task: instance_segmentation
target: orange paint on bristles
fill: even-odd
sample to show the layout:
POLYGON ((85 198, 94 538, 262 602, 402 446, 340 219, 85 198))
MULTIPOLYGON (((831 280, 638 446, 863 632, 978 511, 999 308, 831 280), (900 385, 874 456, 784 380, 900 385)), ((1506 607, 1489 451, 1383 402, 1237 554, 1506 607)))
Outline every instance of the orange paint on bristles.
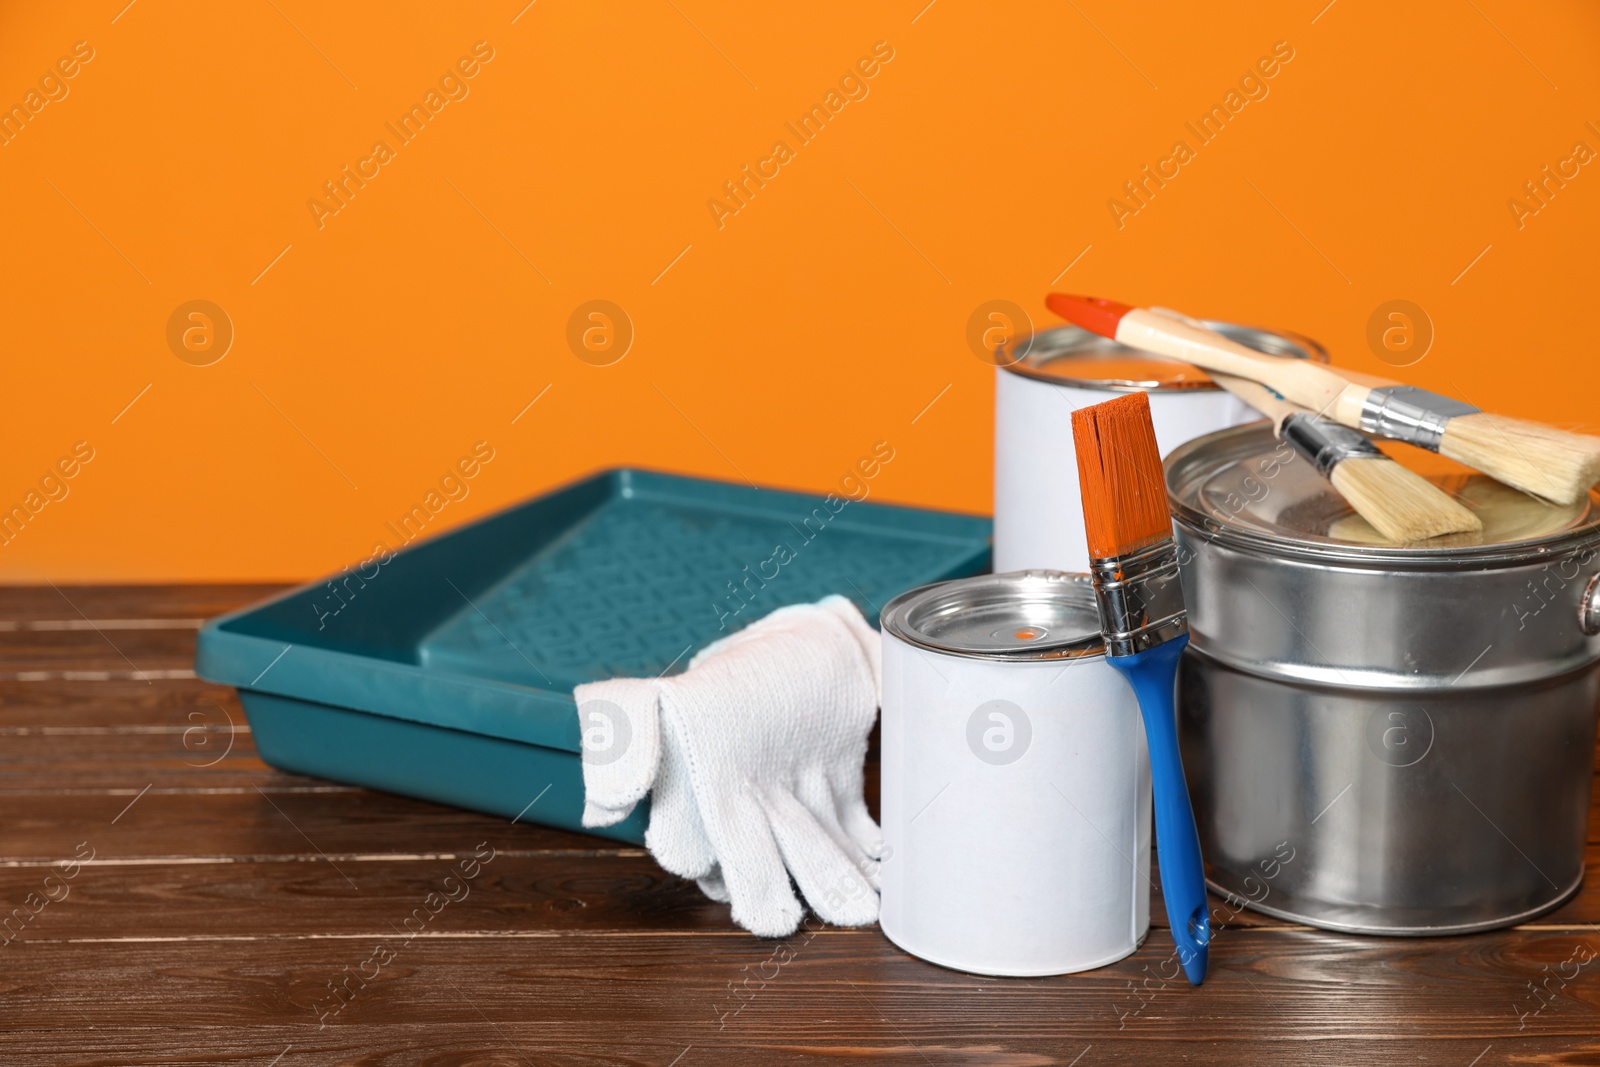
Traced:
POLYGON ((1072 418, 1089 553, 1092 560, 1120 556, 1148 547, 1171 536, 1171 514, 1146 393, 1134 391, 1118 398, 1074 411, 1072 418))

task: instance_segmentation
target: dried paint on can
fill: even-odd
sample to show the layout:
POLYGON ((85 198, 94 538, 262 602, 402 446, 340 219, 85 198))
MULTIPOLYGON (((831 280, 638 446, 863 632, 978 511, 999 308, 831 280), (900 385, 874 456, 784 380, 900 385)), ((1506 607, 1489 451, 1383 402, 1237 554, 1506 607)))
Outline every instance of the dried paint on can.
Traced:
MULTIPOLYGON (((1003 571, 1041 568, 1075 572, 1088 570, 1070 412, 1135 389, 1149 392, 1158 445, 1163 456, 1190 439, 1261 417, 1214 383, 1203 371, 1190 365, 1144 354, 1071 325, 1013 339, 997 357, 994 534, 994 570, 1003 571)), ((1242 344, 1270 355, 1326 361, 1326 352, 1315 341, 1297 335, 1207 321, 1209 327, 1242 344)))
POLYGON ((1149 925, 1151 787, 1144 733, 1136 700, 1125 680, 1107 665, 1089 576, 1037 571, 983 576, 924 587, 899 596, 883 609, 882 824, 888 853, 882 865, 881 927, 893 943, 928 961, 972 973, 1019 976, 1063 974, 1107 965, 1135 951, 1149 925))

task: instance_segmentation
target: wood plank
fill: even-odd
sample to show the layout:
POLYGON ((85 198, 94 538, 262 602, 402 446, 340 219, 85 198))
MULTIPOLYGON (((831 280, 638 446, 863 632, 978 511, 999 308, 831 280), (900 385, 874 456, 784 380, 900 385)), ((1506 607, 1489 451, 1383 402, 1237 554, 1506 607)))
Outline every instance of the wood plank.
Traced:
POLYGON ((122 672, 193 669, 197 630, 131 628, 99 630, 22 630, 0 634, 0 675, 9 676, 25 672, 102 670, 122 672))
MULTIPOLYGON (((710 901, 691 883, 667 874, 642 850, 606 845, 597 839, 562 841, 498 821, 438 842, 436 851, 347 853, 322 849, 299 838, 300 850, 248 855, 137 856, 121 852, 122 838, 113 830, 85 831, 96 861, 85 865, 68 890, 74 906, 50 909, 48 922, 29 929, 29 939, 57 940, 85 937, 176 937, 202 930, 209 936, 385 934, 382 915, 405 914, 454 871, 454 865, 483 843, 496 850, 497 861, 470 888, 470 905, 452 910, 451 931, 501 932, 534 929, 614 931, 734 930, 726 906, 710 901)), ((0 914, 21 903, 80 848, 78 841, 63 841, 54 855, 0 863, 0 914)), ((1591 889, 1559 913, 1527 927, 1600 927, 1600 892, 1591 889)), ((1280 919, 1235 910, 1213 896, 1211 902, 1219 939, 1238 927, 1284 927, 1280 919)), ((1163 900, 1157 886, 1151 895, 1152 944, 1168 944, 1163 900)))
MULTIPOLYGON (((199 897, 184 913, 195 922, 206 922, 204 886, 217 879, 240 879, 244 874, 202 872, 201 865, 255 864, 263 895, 277 892, 275 879, 292 880, 295 894, 311 895, 319 884, 335 908, 344 895, 349 865, 380 862, 432 864, 486 839, 503 852, 544 858, 540 876, 576 884, 607 867, 594 865, 599 857, 635 857, 638 877, 666 878, 641 849, 584 834, 531 825, 368 791, 311 784, 302 792, 239 790, 215 793, 145 793, 0 796, 0 822, 9 827, 0 861, 0 900, 15 903, 31 876, 42 878, 52 864, 71 855, 78 842, 91 842, 100 860, 145 868, 183 866, 175 877, 194 878, 199 897), (321 862, 345 871, 326 873, 320 880, 283 865, 321 862)), ((1234 925, 1282 925, 1281 920, 1251 912, 1237 912, 1213 896, 1213 913, 1234 925)), ((1153 881, 1152 924, 1166 925, 1157 872, 1153 881)), ((104 892, 138 901, 137 884, 104 892)))
MULTIPOLYGON (((303 784, 313 781, 270 769, 256 755, 245 717, 235 699, 223 704, 206 700, 200 693, 224 695, 227 691, 219 687, 208 690, 188 690, 181 704, 165 714, 150 712, 159 731, 98 732, 63 729, 67 724, 45 717, 51 731, 0 730, 0 794, 58 789, 69 778, 75 790, 140 788, 152 783, 163 789, 212 788, 221 786, 275 788, 292 778, 303 784), (221 762, 211 763, 232 740, 232 748, 221 762)), ((1592 790, 1588 833, 1591 846, 1600 842, 1600 790, 1592 790)), ((869 761, 866 778, 869 803, 876 813, 878 763, 869 761)), ((119 683, 137 688, 141 683, 119 683)))
MULTIPOLYGON (((754 1032, 686 1046, 656 1042, 650 1022, 619 1026, 589 1042, 558 1044, 547 1038, 537 1020, 489 1026, 472 1015, 469 1003, 461 1001, 463 1022, 422 1026, 399 1021, 381 1026, 334 1024, 307 1041, 304 1029, 290 1026, 213 1029, 196 1033, 79 1031, 71 1034, 72 1052, 66 1052, 49 1036, 22 1033, 5 1046, 40 1067, 116 1067, 197 1063, 289 1067, 311 1064, 537 1065, 541 1067, 595 1067, 602 1064, 635 1067, 789 1067, 820 1064, 850 1067, 876 1063, 896 1067, 1050 1067, 1129 1067, 1212 1063, 1256 1067, 1292 1063, 1309 1067, 1388 1067, 1400 1063, 1468 1066, 1488 1049, 1485 1043, 1447 1037, 1289 1041, 1245 1045, 1178 1039, 1130 1039, 1108 1034, 1095 1041, 1044 1041, 985 1035, 943 1045, 913 1045, 895 1033, 891 1019, 880 1022, 880 1037, 848 1044, 783 1043, 754 1032)), ((1509 1048, 1521 1064, 1584 1065, 1600 1062, 1600 1041, 1527 1038, 1492 1045, 1492 1049, 1509 1048)), ((1507 1062, 1485 1057, 1476 1067, 1507 1062)))
MULTIPOLYGON (((0 814, 13 828, 9 851, 15 856, 58 855, 63 841, 93 835, 143 787, 153 786, 139 817, 128 820, 128 827, 147 826, 148 812, 179 806, 183 812, 169 824, 186 826, 184 849, 197 847, 192 830, 202 821, 209 834, 201 855, 268 855, 251 837, 271 810, 265 822, 278 828, 279 848, 286 842, 291 855, 305 852, 305 844, 282 832, 308 820, 319 832, 306 834, 323 850, 347 854, 450 852, 460 847, 462 828, 503 826, 503 820, 463 812, 444 820, 451 837, 437 838, 440 807, 367 793, 330 789, 317 780, 270 770, 256 758, 246 733, 236 735, 234 752, 209 767, 226 742, 224 733, 189 734, 175 725, 162 734, 58 734, 13 736, 0 752, 0 814), (352 813, 372 801, 387 808, 395 822, 376 828, 365 822, 359 835, 350 834, 352 813), (104 799, 77 794, 68 799, 48 794, 65 774, 78 790, 98 788, 107 791, 104 799), (269 801, 257 791, 302 790, 293 800, 269 801), (411 845, 412 820, 418 820, 427 846, 411 845), (48 795, 42 804, 17 803, 42 790, 48 795), (323 826, 338 836, 338 848, 325 842, 323 826)), ((1600 886, 1537 923, 1600 922, 1600 886)), ((181 849, 157 833, 146 833, 137 856, 170 856, 181 849)), ((547 830, 565 839, 558 849, 582 851, 616 848, 598 839, 547 830)), ((1235 924, 1276 925, 1279 920, 1245 911, 1229 920, 1235 924)), ((1158 887, 1152 908, 1156 926, 1165 923, 1158 887)), ((1590 866, 1600 864, 1600 842, 1588 846, 1590 866)), ((869 794, 876 798, 876 764, 869 766, 869 794)), ((1232 912, 1213 897, 1214 914, 1232 912)))
MULTIPOLYGON (((148 793, 136 799, 134 789, 117 796, 89 795, 0 797, 0 820, 9 828, 0 865, 42 867, 70 854, 77 841, 90 840, 105 859, 144 863, 182 856, 209 863, 260 862, 301 862, 366 863, 408 856, 424 863, 441 854, 453 854, 479 840, 490 840, 504 851, 570 856, 570 868, 559 877, 581 881, 595 856, 643 853, 626 845, 577 833, 524 824, 512 826, 502 819, 363 790, 313 786, 309 792, 261 794, 252 789, 226 793, 148 793)), ((1600 881, 1592 880, 1575 897, 1556 911, 1526 925, 1547 927, 1600 923, 1600 881)), ((1283 920, 1249 911, 1238 911, 1212 895, 1214 921, 1232 926, 1284 926, 1283 920)), ((1166 922, 1157 873, 1152 881, 1151 924, 1160 929, 1166 922)), ((1586 860, 1591 870, 1600 868, 1600 845, 1590 843, 1586 860)), ((639 870, 656 873, 653 861, 645 860, 639 870)), ((343 882, 327 879, 337 898, 343 882)), ((309 892, 309 885, 300 883, 295 892, 309 892)), ((194 874, 202 882, 212 875, 194 874)))
POLYGON ((49 863, 71 854, 76 843, 89 839, 103 855, 127 860, 178 857, 308 859, 324 854, 333 857, 393 857, 453 852, 504 832, 506 850, 607 854, 637 850, 623 843, 444 806, 282 774, 276 787, 261 793, 249 787, 221 792, 151 790, 139 797, 139 785, 114 794, 99 792, 0 796, 0 864, 49 863))
MULTIPOLYGON (((727 906, 710 900, 692 883, 665 873, 645 851, 577 835, 578 841, 564 841, 501 824, 474 828, 484 836, 467 845, 461 836, 431 852, 337 852, 304 843, 300 852, 139 857, 120 854, 116 836, 106 833, 63 844, 56 855, 0 861, 0 914, 24 901, 49 876, 92 843, 94 858, 70 889, 72 899, 91 902, 93 909, 65 909, 70 919, 31 929, 29 938, 49 940, 95 936, 176 936, 200 929, 211 935, 381 933, 371 909, 373 901, 396 900, 400 915, 419 901, 471 850, 487 842, 503 860, 492 877, 474 885, 476 926, 461 926, 461 931, 502 932, 526 928, 530 908, 545 907, 562 913, 561 929, 666 931, 707 928, 735 932, 727 906)), ((1218 930, 1250 926, 1284 926, 1283 920, 1233 909, 1213 895, 1211 902, 1218 930)), ((1158 885, 1152 891, 1152 937, 1165 944, 1166 918, 1158 885)))
POLYGON ((1243 930, 1213 943, 1211 976, 1201 988, 1160 980, 1161 956, 1148 950, 1095 972, 1041 979, 993 979, 944 970, 902 953, 873 930, 804 932, 780 944, 739 934, 464 936, 431 933, 426 926, 418 937, 182 941, 12 942, 6 949, 7 1030, 79 1030, 87 1019, 101 1029, 298 1026, 313 1050, 320 1013, 336 1006, 329 985, 392 952, 393 958, 352 983, 329 1029, 394 1022, 441 1027, 478 1017, 493 1028, 537 1023, 541 1042, 575 1051, 644 1030, 661 1043, 712 1048, 733 1042, 840 1049, 893 1039, 916 1048, 1074 1046, 1105 1041, 1257 1044, 1280 1062, 1298 1062, 1298 1052, 1328 1040, 1367 1042, 1376 1052, 1401 1035, 1432 1034, 1499 1047, 1502 1061, 1530 1038, 1593 1042, 1600 1019, 1600 984, 1579 974, 1535 1001, 1527 983, 1545 980, 1578 950, 1600 954, 1596 933, 1518 931, 1436 941, 1364 939, 1280 928, 1243 930))
POLYGON ((276 583, 233 583, 229 584, 141 585, 0 585, 0 620, 136 619, 209 618, 276 594, 292 586, 276 583))
POLYGON ((223 725, 228 720, 243 724, 246 720, 234 688, 195 679, 165 679, 149 682, 126 680, 32 682, 0 679, 0 736, 7 730, 47 727, 83 727, 223 725), (198 714, 200 719, 189 719, 190 714, 198 714))
POLYGON ((225 726, 222 730, 191 734, 177 729, 159 733, 18 733, 6 737, 0 747, 0 794, 53 789, 69 782, 74 789, 137 789, 149 785, 165 788, 202 788, 267 786, 284 776, 259 760, 247 731, 237 726, 231 735, 232 750, 226 750, 231 733, 225 726))
MULTIPOLYGON (((383 933, 372 908, 374 900, 397 902, 387 911, 402 913, 434 888, 460 858, 484 844, 504 860, 473 886, 473 908, 454 911, 465 930, 496 931, 544 927, 528 909, 544 905, 561 913, 559 927, 590 930, 734 929, 725 905, 710 902, 693 884, 665 873, 644 850, 562 831, 537 830, 497 820, 460 821, 432 840, 433 850, 345 852, 327 847, 274 807, 282 822, 268 818, 266 842, 236 836, 228 843, 256 851, 144 855, 127 847, 143 843, 101 820, 53 839, 53 853, 0 859, 0 913, 20 902, 75 855, 93 854, 69 892, 90 907, 52 910, 66 917, 30 931, 31 937, 51 939, 119 935, 145 937, 175 936, 202 929, 209 935, 383 933)), ((1243 926, 1283 926, 1282 920, 1237 909, 1212 896, 1213 923, 1218 931, 1243 926)), ((1590 893, 1584 909, 1571 908, 1562 921, 1575 924, 1600 913, 1600 893, 1590 893)), ((1166 927, 1158 877, 1152 886, 1151 917, 1154 932, 1166 927)))
MULTIPOLYGON (((125 857, 161 857, 184 853, 206 856, 304 856, 310 846, 333 855, 429 854, 459 850, 464 837, 505 827, 505 820, 274 771, 257 760, 244 733, 235 738, 236 751, 213 766, 204 766, 223 743, 219 734, 206 735, 215 748, 206 751, 174 731, 156 735, 12 737, 0 750, 0 820, 9 826, 3 860, 53 858, 63 854, 63 843, 95 838, 148 784, 152 789, 138 800, 138 815, 120 823, 117 840, 129 842, 116 853, 125 857), (30 741, 50 750, 74 749, 73 757, 42 766, 28 764, 30 741), (70 781, 96 787, 63 795, 48 788, 64 770, 70 781), (28 774, 13 774, 13 760, 27 765, 28 774), (174 827, 182 827, 182 841, 174 840, 174 827)), ((1600 882, 1593 882, 1553 914, 1532 921, 1539 925, 1600 922, 1600 882)), ((525 847, 580 853, 616 851, 618 844, 580 834, 536 828, 551 843, 525 847)), ((1233 925, 1278 925, 1283 921, 1250 911, 1238 912, 1212 896, 1213 915, 1229 915, 1233 925)), ((1157 875, 1153 877, 1152 922, 1158 927, 1166 924, 1157 875)), ((1586 859, 1590 870, 1600 869, 1600 841, 1589 841, 1586 859)))
POLYGON ((94 843, 94 862, 71 864, 77 844, 69 844, 60 860, 46 864, 0 868, 0 918, 46 887, 59 898, 11 933, 30 943, 99 939, 345 937, 392 938, 401 924, 433 894, 458 897, 427 925, 435 934, 573 932, 599 933, 738 932, 725 905, 708 899, 694 883, 665 873, 643 850, 583 854, 513 850, 526 839, 503 822, 480 830, 485 836, 456 842, 456 852, 404 858, 307 854, 225 862, 126 862, 115 855, 115 842, 104 838, 94 843), (478 853, 493 857, 486 864, 473 859, 478 853))

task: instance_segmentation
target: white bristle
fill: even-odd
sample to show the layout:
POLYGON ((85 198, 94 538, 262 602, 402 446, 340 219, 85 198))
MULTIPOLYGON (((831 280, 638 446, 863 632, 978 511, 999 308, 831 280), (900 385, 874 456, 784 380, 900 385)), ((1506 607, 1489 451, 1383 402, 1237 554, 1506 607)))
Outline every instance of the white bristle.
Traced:
POLYGON ((1383 536, 1396 543, 1411 543, 1446 534, 1482 530, 1482 525, 1477 516, 1431 482, 1388 457, 1358 457, 1345 460, 1333 467, 1328 479, 1355 510, 1383 536))
POLYGON ((1457 416, 1447 421, 1438 452, 1534 495, 1562 504, 1576 503, 1600 478, 1600 438, 1571 433, 1533 422, 1485 413, 1457 416))

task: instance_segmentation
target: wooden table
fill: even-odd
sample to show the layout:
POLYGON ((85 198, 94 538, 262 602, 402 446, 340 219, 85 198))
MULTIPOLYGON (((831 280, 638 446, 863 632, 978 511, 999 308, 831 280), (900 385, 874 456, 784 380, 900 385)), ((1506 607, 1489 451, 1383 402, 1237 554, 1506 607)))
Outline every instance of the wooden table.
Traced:
POLYGON ((1147 947, 1123 963, 1084 975, 1038 980, 978 978, 927 965, 895 949, 876 931, 808 927, 784 943, 747 936, 693 885, 663 873, 641 849, 277 772, 260 762, 233 692, 192 677, 195 631, 202 619, 273 591, 267 587, 42 587, 0 589, 0 900, 8 914, 0 977, 0 1062, 51 1064, 280 1064, 779 1065, 812 1061, 919 1065, 1292 1064, 1600 1064, 1600 957, 1580 968, 1566 961, 1600 955, 1600 889, 1592 884, 1562 909, 1522 928, 1469 937, 1409 941, 1335 935, 1242 912, 1213 942, 1210 979, 1198 991, 1157 977, 1171 946, 1158 900, 1147 947))

